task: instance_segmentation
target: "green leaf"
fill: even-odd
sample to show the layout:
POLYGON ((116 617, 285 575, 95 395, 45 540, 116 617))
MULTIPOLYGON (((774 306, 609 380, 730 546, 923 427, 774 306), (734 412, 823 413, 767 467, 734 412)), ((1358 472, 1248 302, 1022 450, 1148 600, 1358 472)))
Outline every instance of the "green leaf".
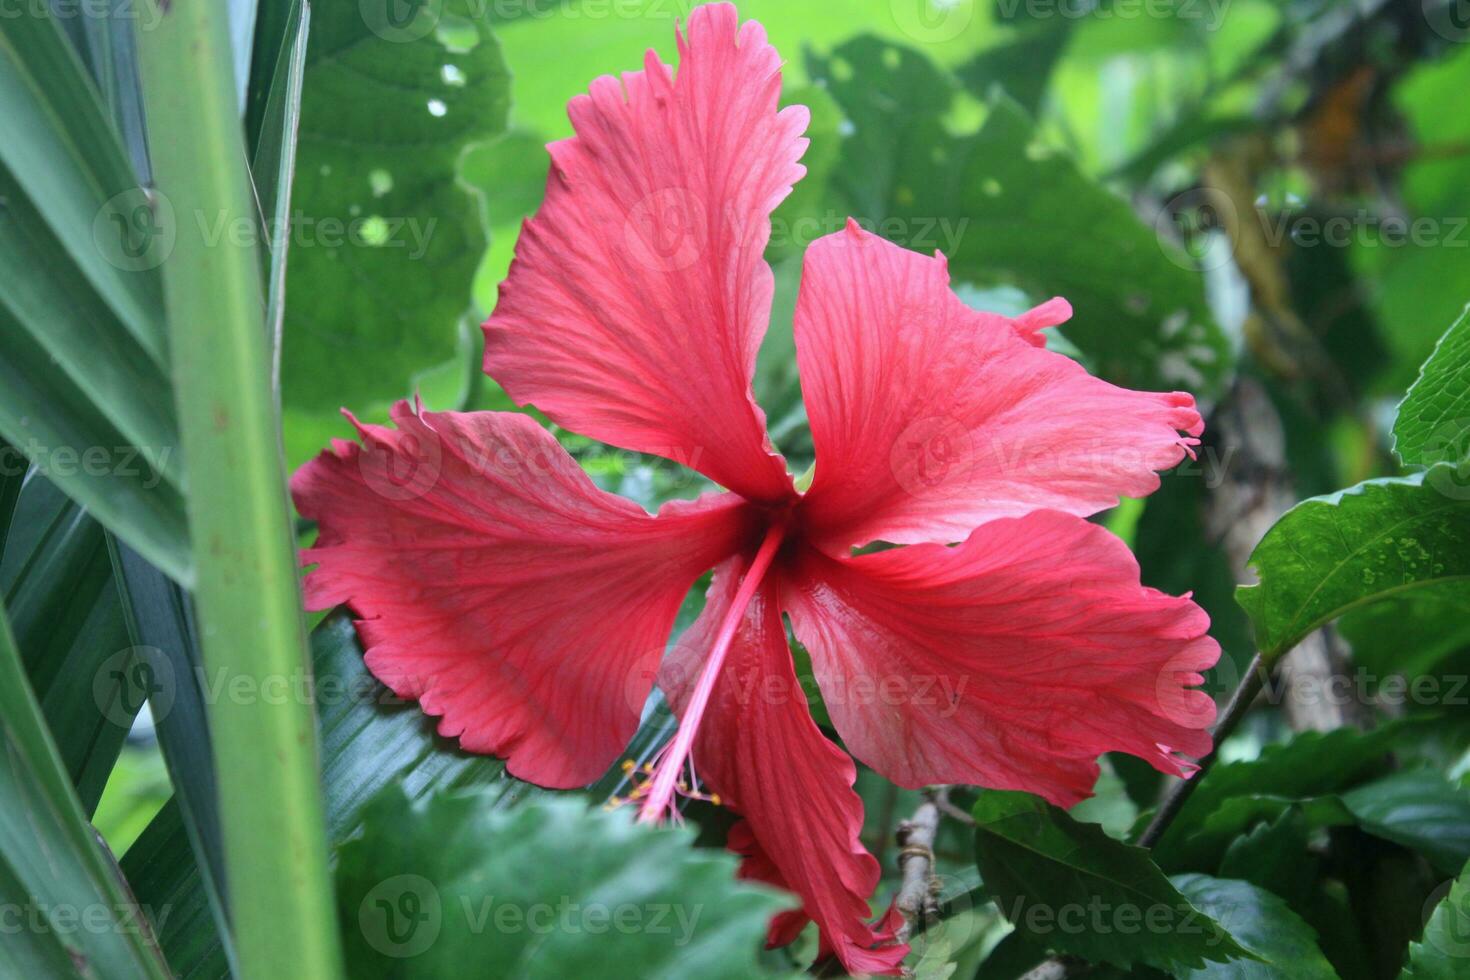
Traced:
POLYGON ((0 974, 21 977, 80 977, 84 980, 162 980, 171 975, 148 935, 147 922, 136 901, 126 895, 118 870, 88 823, 26 678, 5 616, 0 611, 0 798, 8 801, 0 810, 0 907, 21 916, 21 929, 14 929, 14 917, 8 914, 5 940, 0 945, 0 974))
MULTIPOLYGON (((188 594, 127 546, 114 541, 110 550, 128 632, 142 665, 138 678, 149 697, 154 728, 174 792, 170 819, 153 821, 179 830, 186 838, 196 860, 190 865, 198 879, 197 892, 206 911, 213 914, 219 935, 228 940, 227 897, 224 892, 225 866, 217 782, 203 686, 202 655, 198 644, 192 602, 188 594)), ((169 948, 171 930, 179 930, 187 915, 159 924, 165 948, 169 948)), ((234 950, 227 945, 221 952, 232 960, 234 950)), ((170 837, 170 833, 155 832, 155 839, 170 837)))
MULTIPOLYGON (((1192 831, 1155 848, 1156 858, 1161 866, 1171 870, 1190 868, 1212 868, 1223 861, 1230 848, 1253 827, 1266 826, 1266 822, 1283 820, 1293 815, 1301 815, 1311 827, 1347 826, 1353 824, 1353 816, 1335 795, 1295 796, 1264 793, 1249 793, 1222 799, 1212 812, 1202 815, 1202 820, 1192 831)), ((1197 811, 1191 817, 1201 816, 1197 811)))
POLYGON ((1470 865, 1467 865, 1450 887, 1443 900, 1436 905, 1425 928, 1422 939, 1410 946, 1408 963, 1399 980, 1462 980, 1470 963, 1470 865))
MULTIPOLYGON (((1394 427, 1394 451, 1405 464, 1431 466, 1437 463, 1461 464, 1470 459, 1470 394, 1470 311, 1466 312, 1444 335, 1399 407, 1394 427)), ((1470 486, 1470 479, 1461 471, 1459 485, 1470 486)))
POLYGON ((84 279, 40 210, 4 167, 0 167, 0 267, 6 270, 7 287, 0 299, 0 429, 60 487, 182 577, 188 568, 176 425, 167 374, 125 329, 115 312, 84 279))
MULTIPOLYGON (((313 12, 301 116, 293 211, 297 214, 286 286, 289 295, 282 369, 283 398, 290 409, 323 413, 408 395, 412 376, 455 357, 460 320, 470 306, 473 277, 486 247, 481 201, 458 176, 459 159, 467 147, 503 132, 509 105, 509 77, 497 43, 485 19, 486 5, 470 0, 450 0, 417 8, 416 19, 405 26, 375 20, 352 4, 318 4, 313 12), (352 352, 350 369, 343 370, 343 351, 352 352)), ((381 16, 392 5, 374 6, 381 16)))
POLYGON ((1343 802, 1365 831, 1422 853, 1440 871, 1454 875, 1470 858, 1470 788, 1461 788, 1433 770, 1417 770, 1395 774, 1341 794, 1343 802))
POLYGON ((121 861, 122 872, 141 905, 147 910, 159 945, 176 975, 201 980, 232 980, 239 976, 238 966, 232 966, 233 947, 221 943, 220 912, 211 897, 212 886, 201 874, 201 865, 195 861, 188 831, 183 824, 179 807, 172 801, 165 805, 132 844, 121 861))
POLYGON ((1126 969, 1140 963, 1167 970, 1250 956, 1218 922, 1194 908, 1153 863, 1148 851, 1110 838, 1098 826, 1078 823, 1061 810, 1029 794, 991 790, 983 792, 974 807, 977 861, 986 887, 1007 919, 1036 944, 1126 969))
POLYGON ((121 198, 137 203, 137 180, 83 66, 49 14, 6 17, 0 24, 0 116, 6 120, 6 139, 0 142, 0 165, 37 208, 84 281, 104 299, 136 343, 160 366, 166 363, 161 294, 157 272, 125 262, 97 236, 108 231, 106 206, 121 198))
POLYGON ((1271 822, 1263 822, 1231 842, 1220 862, 1218 877, 1242 880, 1290 901, 1310 890, 1316 881, 1320 859, 1308 851, 1312 827, 1300 807, 1291 806, 1271 822))
POLYGON ((1375 696, 1380 704, 1394 703, 1420 706, 1436 703, 1456 693, 1460 682, 1449 659, 1470 648, 1470 591, 1460 582, 1448 582, 1361 607, 1343 616, 1336 627, 1352 648, 1353 661, 1379 682, 1375 696), (1427 676, 1442 668, 1450 672, 1440 676, 1427 676), (1405 679, 1403 684, 1391 679, 1398 674, 1405 679))
POLYGON ((1190 874, 1172 877, 1171 881, 1196 906, 1228 928, 1232 935, 1257 956, 1259 962, 1237 961, 1223 964, 1213 963, 1202 968, 1176 971, 1174 976, 1180 980, 1337 980, 1337 974, 1319 948, 1315 931, 1298 917, 1280 897, 1247 882, 1216 879, 1204 875, 1190 874))
POLYGON ((1346 612, 1386 598, 1470 580, 1470 493, 1459 485, 1454 465, 1442 464, 1412 477, 1370 481, 1331 495, 1309 499, 1290 509, 1266 534, 1249 559, 1260 579, 1259 585, 1240 587, 1236 598, 1251 617, 1261 651, 1269 663, 1287 652, 1309 633, 1346 612))
POLYGON ((1206 304, 1202 280, 1181 253, 1135 216, 1129 204, 1083 174, 1075 161, 1045 141, 1020 106, 1000 95, 990 101, 984 125, 975 134, 951 135, 946 116, 953 103, 957 84, 920 53, 867 36, 842 45, 828 58, 811 55, 809 71, 826 83, 856 129, 846 141, 837 185, 856 218, 903 245, 923 251, 943 250, 955 281, 987 286, 1003 282, 1021 287, 1038 300, 1061 294, 1071 302, 1077 315, 1061 329, 1106 379, 1130 387, 1155 390, 1182 388, 1206 395, 1216 390, 1230 369, 1230 347, 1206 304))
POLYGON ((19 498, 14 529, 4 543, 4 558, 0 562, 0 589, 29 680, 85 812, 90 818, 145 695, 132 681, 137 656, 129 641, 102 527, 40 474, 32 472, 19 498))
MULTIPOLYGON (((1274 819, 1297 801, 1339 792, 1386 770, 1385 755, 1403 731, 1402 726, 1387 725, 1367 733, 1351 729, 1296 734, 1289 742, 1267 745, 1257 759, 1217 764, 1209 770, 1153 850, 1162 868, 1176 870, 1211 866, 1231 840, 1259 819, 1274 819)), ((1330 822, 1338 817, 1329 804, 1321 804, 1328 808, 1315 815, 1318 823, 1330 822)))
POLYGON ((363 834, 339 849, 339 913, 353 978, 439 978, 458 974, 472 963, 477 977, 558 978, 618 974, 744 978, 761 975, 756 958, 770 916, 790 903, 773 892, 735 879, 736 858, 718 851, 690 849, 693 832, 635 824, 630 813, 589 812, 585 800, 560 798, 506 812, 482 794, 435 795, 415 805, 398 788, 389 788, 368 806, 363 834))
MULTIPOLYGON (((365 803, 387 787, 398 786, 415 798, 436 790, 471 787, 495 791, 503 808, 540 791, 506 775, 500 759, 463 752, 453 740, 437 735, 434 719, 425 715, 416 703, 402 701, 369 674, 350 614, 340 610, 327 617, 312 633, 312 682, 318 714, 327 831, 330 842, 340 844, 361 829, 365 803)), ((209 899, 176 799, 168 804, 124 858, 122 866, 141 901, 154 907, 184 910, 160 926, 160 942, 180 976, 227 977, 227 963, 209 912, 209 899)), ((205 694, 211 698, 235 696, 251 704, 261 697, 260 688, 247 685, 233 694, 216 674, 205 674, 205 694)), ((294 679, 305 685, 305 674, 294 679)))
POLYGON ((280 361, 285 312, 285 288, 290 239, 292 189, 296 163, 298 135, 311 7, 303 0, 293 0, 276 64, 272 66, 272 80, 263 110, 262 130, 251 159, 251 171, 263 223, 267 231, 267 333, 272 339, 272 384, 279 390, 280 361))
POLYGON ((13 517, 29 468, 23 457, 0 437, 0 555, 3 555, 3 543, 8 536, 11 526, 13 517))
POLYGON ((25 369, 55 375, 52 385, 67 392, 70 404, 46 405, 47 411, 64 411, 83 418, 94 412, 101 414, 128 444, 145 448, 163 473, 177 484, 179 465, 170 455, 178 443, 166 373, 149 352, 135 342, 112 309, 86 282, 47 221, 40 202, 30 197, 8 171, 0 167, 0 197, 6 202, 0 227, 0 268, 8 269, 7 286, 0 304, 23 334, 5 334, 0 349, 11 360, 25 359, 25 369))
MULTIPOLYGON (((176 427, 168 377, 157 266, 169 247, 152 203, 142 191, 93 84, 76 52, 44 9, 0 22, 0 117, 6 118, 6 138, 0 141, 0 271, 7 285, 0 299, 0 432, 71 497, 183 582, 191 575, 176 427)), ((93 66, 118 84, 131 70, 131 34, 118 35, 109 18, 83 25, 82 47, 93 57, 122 59, 93 66)), ((117 89, 117 112, 128 118, 127 93, 117 89)))
POLYGON ((140 445, 122 432, 77 384, 60 371, 50 355, 0 301, 0 433, 71 497, 85 506, 92 515, 181 582, 190 582, 192 573, 184 505, 178 490, 163 479, 159 471, 163 462, 178 457, 177 442, 140 445))
MULTIPOLYGON (((101 101, 126 146, 127 155, 141 183, 146 185, 150 179, 134 38, 134 32, 138 11, 132 8, 89 9, 86 16, 59 16, 59 25, 70 39, 97 88, 101 101)), ((54 14, 67 8, 52 7, 54 14)))

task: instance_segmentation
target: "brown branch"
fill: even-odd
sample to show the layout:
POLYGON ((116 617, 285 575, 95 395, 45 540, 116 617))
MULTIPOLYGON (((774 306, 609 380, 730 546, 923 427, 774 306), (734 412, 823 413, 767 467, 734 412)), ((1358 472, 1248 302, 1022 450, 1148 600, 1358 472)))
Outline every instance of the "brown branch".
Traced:
POLYGON ((934 803, 944 815, 968 827, 976 827, 976 821, 970 813, 955 805, 949 800, 947 788, 942 788, 934 795, 934 803))
POLYGON ((897 860, 902 882, 895 903, 905 921, 897 931, 898 942, 906 942, 916 926, 928 917, 937 914, 937 879, 934 873, 934 856, 933 847, 939 824, 940 810, 938 799, 943 794, 942 790, 930 794, 909 819, 901 822, 895 836, 900 849, 897 860))

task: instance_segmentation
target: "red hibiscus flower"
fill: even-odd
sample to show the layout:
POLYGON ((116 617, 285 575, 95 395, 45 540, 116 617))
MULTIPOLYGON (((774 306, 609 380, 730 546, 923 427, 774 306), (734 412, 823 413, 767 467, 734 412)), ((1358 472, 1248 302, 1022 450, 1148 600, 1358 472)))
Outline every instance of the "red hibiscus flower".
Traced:
POLYGON ((795 320, 798 364, 817 458, 811 489, 800 494, 767 436, 750 384, 773 293, 764 254, 773 209, 803 174, 805 108, 777 109, 781 62, 757 23, 740 24, 731 5, 699 7, 680 36, 677 74, 648 53, 643 71, 598 79, 568 107, 577 136, 550 146, 553 166, 542 208, 525 226, 497 310, 485 326, 485 368, 512 397, 587 437, 684 463, 729 490, 647 512, 596 487, 549 433, 524 414, 430 413, 400 402, 391 428, 358 424, 362 444, 340 441, 297 473, 291 486, 300 512, 321 524, 305 591, 311 608, 351 605, 375 676, 434 716, 468 750, 503 756, 512 775, 549 787, 583 786, 604 772, 629 742, 656 676, 681 724, 637 798, 644 819, 658 819, 692 777, 742 816, 729 841, 745 858, 741 874, 791 889, 804 905, 772 922, 771 943, 788 942, 809 919, 850 972, 895 973, 906 949, 868 919, 880 868, 859 842, 862 814, 853 761, 814 724, 789 651, 783 613, 807 649, 834 726, 850 753, 902 787, 959 783, 1032 791, 1065 806, 1091 792, 1101 752, 1130 752, 1173 774, 1210 748, 1211 699, 1193 688, 1219 654, 1197 605, 1143 587, 1129 549, 1083 517, 1158 488, 1157 471, 1179 463, 1203 425, 1190 395, 1129 392, 1091 377, 1075 362, 1044 349, 1039 331, 1067 319, 1071 308, 1057 299, 1016 320, 970 310, 949 289, 945 260, 906 251, 850 225, 807 251, 795 320), (715 569, 702 616, 664 656, 683 597, 708 569, 715 569), (876 541, 903 546, 855 556, 854 548, 876 541))

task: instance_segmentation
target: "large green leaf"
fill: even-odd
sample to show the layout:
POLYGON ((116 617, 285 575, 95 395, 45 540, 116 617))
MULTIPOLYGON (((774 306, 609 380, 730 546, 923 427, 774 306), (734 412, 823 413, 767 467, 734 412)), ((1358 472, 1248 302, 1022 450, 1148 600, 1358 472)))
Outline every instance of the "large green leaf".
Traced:
POLYGON ((357 980, 431 978, 458 975, 471 963, 477 978, 554 978, 625 974, 641 976, 739 978, 762 975, 756 959, 770 914, 789 906, 789 898, 735 879, 736 858, 718 851, 690 849, 693 832, 637 825, 629 813, 589 812, 586 800, 561 798, 507 811, 497 807, 495 794, 435 795, 415 805, 395 786, 369 803, 363 835, 339 849, 339 912, 352 976, 357 980))
MULTIPOLYGON (((1399 727, 1388 726, 1366 733, 1351 729, 1296 734, 1289 742, 1267 745, 1256 759, 1217 764, 1210 769, 1153 849, 1161 866, 1172 871, 1211 866, 1232 840, 1260 819, 1276 819, 1299 800, 1321 797, 1344 790, 1386 770, 1386 754, 1403 731, 1399 727)), ((1322 804, 1325 810, 1317 815, 1320 823, 1336 818, 1330 804, 1322 804)))
MULTIPOLYGON (((61 488, 176 578, 187 582, 191 571, 180 486, 181 460, 169 384, 157 266, 169 254, 168 201, 145 196, 81 59, 43 6, 0 22, 0 116, 6 119, 6 138, 0 141, 0 265, 6 285, 0 303, 0 432, 61 488)), ((119 87, 131 72, 131 42, 107 17, 82 27, 78 42, 109 85, 120 123, 135 122, 129 94, 119 87), (104 62, 115 55, 129 63, 104 62)))
POLYGON ((282 370, 283 394, 288 408, 330 413, 345 405, 357 408, 410 393, 412 376, 454 357, 461 319, 470 305, 472 280, 486 245, 480 201, 458 177, 458 160, 467 147, 503 132, 509 105, 509 76, 485 17, 486 5, 469 0, 452 0, 414 7, 416 18, 405 25, 388 19, 395 5, 320 4, 314 9, 307 55, 293 210, 296 216, 287 282, 289 296, 282 370))
POLYGON ((135 681, 137 655, 130 645, 102 527, 40 474, 32 470, 20 496, 11 533, 3 540, 3 557, 0 561, 0 588, 26 672, 86 814, 91 816, 146 692, 135 681))
POLYGON ((149 935, 148 922, 137 902, 126 895, 116 866, 87 821, 27 680, 5 616, 0 612, 0 798, 7 802, 0 810, 0 907, 7 909, 6 936, 0 947, 0 975, 19 977, 80 977, 84 980, 162 980, 170 974, 149 935), (21 927, 14 928, 18 913, 21 927))
POLYGON ((178 459, 177 443, 141 445, 122 432, 76 383, 59 370, 49 354, 0 301, 0 433, 72 498, 78 500, 98 519, 178 580, 187 583, 192 575, 183 502, 178 490, 163 479, 155 464, 161 459, 178 459))
POLYGON ((975 805, 977 863, 988 891, 1020 933, 1040 945, 1125 969, 1141 963, 1165 970, 1203 967, 1206 962, 1251 957, 1221 924, 1194 907, 1153 863, 1148 851, 1113 839, 1095 825, 1078 823, 1061 810, 1036 797, 1018 792, 984 791, 975 805))
POLYGON ((1269 530, 1250 557, 1260 584, 1239 588, 1237 597, 1252 619, 1261 653, 1270 661, 1287 652, 1312 631, 1348 611, 1381 599, 1454 583, 1470 589, 1470 493, 1460 486, 1454 464, 1442 464, 1408 478, 1373 480, 1331 495, 1310 499, 1293 507, 1269 530))
POLYGON ((1399 980, 1463 980, 1470 965, 1470 865, 1467 865, 1431 914, 1421 940, 1410 946, 1408 963, 1399 980))
MULTIPOLYGON (((101 237, 115 228, 105 220, 113 214, 121 215, 124 232, 135 215, 133 208, 116 206, 142 204, 135 176, 80 59, 43 7, 0 21, 0 116, 6 119, 6 139, 0 142, 0 165, 34 204, 84 280, 105 300, 136 343, 159 365, 166 363, 160 286, 156 272, 148 262, 127 262, 141 257, 114 248, 119 242, 101 237)), ((136 243, 125 236, 122 248, 136 243)))
POLYGON ((1458 786, 1439 773, 1427 770, 1415 770, 1395 774, 1356 788, 1342 795, 1343 802, 1365 831, 1420 852, 1440 871, 1453 874, 1470 860, 1470 788, 1458 786))
POLYGON ((1232 841, 1220 861, 1218 877, 1243 880, 1290 901, 1309 893, 1316 881, 1320 858, 1308 850, 1313 828, 1300 808, 1291 807, 1274 820, 1262 823, 1232 841))
POLYGON ((83 280, 36 202, 26 194, 10 172, 0 167, 0 195, 5 201, 5 220, 0 222, 0 266, 10 271, 0 303, 22 333, 4 335, 0 349, 19 369, 56 374, 55 386, 67 393, 67 399, 46 409, 86 418, 94 411, 115 426, 127 444, 141 447, 162 474, 176 480, 180 462, 172 457, 178 442, 166 372, 127 332, 103 298, 83 280))
POLYGON ((134 37, 135 23, 141 21, 145 30, 149 22, 138 9, 119 6, 90 9, 85 16, 64 16, 68 9, 53 5, 52 10, 59 13, 58 22, 73 44, 99 92, 102 104, 122 138, 130 160, 141 184, 149 183, 149 169, 134 37))
MULTIPOLYGON (((1470 313, 1465 313, 1444 335, 1400 406, 1394 426, 1394 451, 1406 464, 1431 466, 1437 463, 1462 464, 1470 460, 1470 313)), ((1456 483, 1470 495, 1470 476, 1458 471, 1456 483)))
POLYGON ((978 285, 1014 284, 1041 300, 1060 293, 1071 301, 1077 314, 1062 332, 1086 354, 1099 375, 1130 387, 1212 393, 1230 370, 1229 346, 1206 304, 1202 281, 1174 247, 1136 217, 1127 203, 1083 174, 1074 160, 1045 141, 1020 106, 1002 96, 992 99, 979 132, 952 136, 946 117, 955 98, 956 83, 918 52, 865 36, 841 46, 828 58, 811 56, 810 72, 828 84, 853 126, 834 185, 855 217, 901 244, 930 253, 938 248, 948 255, 952 277, 978 285))
POLYGON ((1223 924, 1240 943, 1258 956, 1259 962, 1245 961, 1206 964, 1203 968, 1177 971, 1174 975, 1181 980, 1337 980, 1337 974, 1319 948, 1314 930, 1297 916, 1281 898, 1261 888, 1243 881, 1223 880, 1197 874, 1175 876, 1171 881, 1194 905, 1223 924))
MULTIPOLYGON (((312 689, 316 692, 328 837, 335 844, 346 840, 361 828, 365 803, 386 787, 397 785, 416 798, 437 789, 484 787, 502 795, 505 806, 538 791, 507 776, 499 759, 462 752, 453 741, 436 735, 434 722, 413 703, 403 702, 368 673, 350 615, 341 610, 323 621, 312 633, 312 689)), ((160 941, 179 975, 218 978, 228 976, 225 956, 209 913, 207 882, 199 876, 195 854, 176 799, 168 804, 124 858, 123 867, 139 899, 152 907, 191 910, 179 920, 160 924, 160 941)), ((259 697, 262 692, 248 689, 231 694, 229 687, 205 675, 205 695, 259 697)))
MULTIPOLYGON (((115 576, 121 593, 129 637, 138 653, 139 671, 149 698, 154 728, 174 791, 169 818, 155 821, 150 829, 154 842, 172 838, 175 828, 186 838, 195 858, 182 873, 199 877, 194 891, 226 940, 225 957, 234 957, 227 941, 227 896, 224 891, 225 871, 217 782, 207 715, 205 681, 191 600, 188 594, 128 547, 113 540, 110 551, 115 576), (168 833, 154 828, 167 824, 168 833)), ((159 924, 165 947, 181 929, 194 930, 184 914, 159 924)))
POLYGON ((1441 696, 1455 692, 1461 684, 1453 657, 1470 649, 1470 591, 1460 582, 1448 582, 1358 608, 1343 616, 1336 627, 1352 648, 1353 660, 1381 685, 1377 694, 1378 702, 1423 706, 1441 701, 1441 696), (1401 688, 1388 678, 1399 674, 1406 680, 1401 688), (1442 670, 1443 676, 1424 677, 1442 670))

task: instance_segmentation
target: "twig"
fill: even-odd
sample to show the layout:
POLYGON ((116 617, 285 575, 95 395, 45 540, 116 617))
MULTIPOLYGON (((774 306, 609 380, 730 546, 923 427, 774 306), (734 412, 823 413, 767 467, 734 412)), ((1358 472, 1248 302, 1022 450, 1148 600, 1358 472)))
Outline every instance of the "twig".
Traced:
POLYGON ((1176 781, 1161 803, 1155 815, 1139 839, 1138 846, 1152 848, 1163 835, 1218 758, 1219 748, 1239 724, 1264 686, 1267 673, 1261 654, 1257 652, 1250 663, 1244 676, 1212 731, 1213 746, 1209 754, 1200 760, 1198 771, 1189 778, 1176 781))
POLYGON ((933 847, 939 823, 940 809, 938 801, 942 791, 931 794, 915 811, 913 816, 898 825, 896 837, 900 850, 897 861, 903 879, 895 904, 905 920, 897 931, 898 942, 906 942, 918 922, 937 912, 937 880, 933 872, 934 860, 933 847))
POLYGON ((1018 980, 1063 980, 1070 975, 1086 966, 1085 962, 1074 957, 1066 956, 1047 960, 1033 968, 1021 976, 1018 980))
POLYGON ((934 803, 943 814, 967 826, 972 827, 976 826, 976 821, 970 813, 954 805, 948 798, 947 789, 942 789, 934 796, 934 803))

